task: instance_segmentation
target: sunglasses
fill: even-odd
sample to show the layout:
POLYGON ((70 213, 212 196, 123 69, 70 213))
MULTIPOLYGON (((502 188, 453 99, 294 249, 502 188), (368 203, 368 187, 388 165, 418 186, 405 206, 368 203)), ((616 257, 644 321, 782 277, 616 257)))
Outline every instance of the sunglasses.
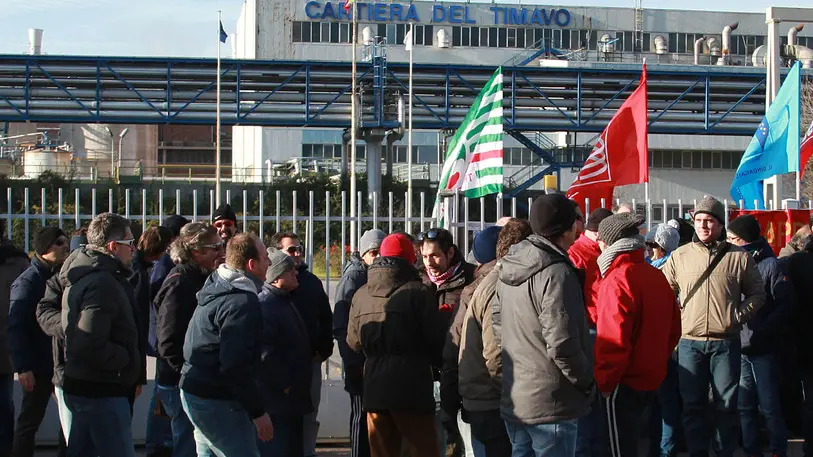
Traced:
POLYGON ((208 248, 217 250, 222 248, 225 246, 225 242, 222 241, 217 243, 211 244, 205 244, 201 246, 204 248, 208 248))
POLYGON ((232 227, 236 224, 233 221, 229 220, 218 220, 213 223, 213 226, 217 228, 232 227))
POLYGON ((126 240, 118 240, 112 241, 115 243, 120 245, 124 245, 130 247, 134 247, 135 241, 135 239, 130 239, 126 240))
POLYGON ((425 240, 434 241, 440 236, 440 232, 438 230, 432 229, 426 232, 421 232, 417 235, 417 239, 419 242, 423 242, 425 240))
POLYGON ((293 245, 295 246, 290 246, 284 250, 289 254, 292 255, 297 254, 301 254, 304 250, 303 246, 299 245, 293 245))

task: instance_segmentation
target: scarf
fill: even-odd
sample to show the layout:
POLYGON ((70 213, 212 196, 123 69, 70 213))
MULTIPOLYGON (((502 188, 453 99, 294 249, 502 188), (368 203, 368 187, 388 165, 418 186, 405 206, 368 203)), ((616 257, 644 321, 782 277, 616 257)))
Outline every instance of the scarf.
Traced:
POLYGON ((598 264, 602 277, 604 277, 609 269, 612 263, 618 255, 628 252, 636 251, 645 247, 645 242, 644 237, 637 235, 633 237, 623 238, 617 241, 611 246, 606 249, 598 258, 598 264))
POLYGON ((666 262, 669 258, 671 254, 672 253, 668 253, 667 255, 659 259, 654 260, 650 259, 647 259, 651 266, 652 266, 659 269, 662 269, 666 262))
POLYGON ((437 286, 440 286, 450 279, 458 270, 463 262, 461 261, 456 264, 447 270, 447 271, 436 276, 433 276, 431 272, 428 269, 426 270, 427 276, 431 282, 437 286))

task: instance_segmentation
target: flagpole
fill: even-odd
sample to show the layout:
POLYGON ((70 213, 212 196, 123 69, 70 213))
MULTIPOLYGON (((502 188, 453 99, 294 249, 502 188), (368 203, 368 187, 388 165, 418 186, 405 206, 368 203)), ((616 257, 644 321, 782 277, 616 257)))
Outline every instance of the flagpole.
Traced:
POLYGON ((352 25, 352 47, 351 70, 351 127, 350 138, 351 136, 350 149, 351 154, 350 161, 350 245, 351 252, 355 252, 358 237, 357 232, 356 211, 357 213, 356 170, 356 106, 355 102, 356 92, 356 54, 357 32, 356 3, 351 3, 352 25))
POLYGON ((221 18, 221 10, 218 10, 217 35, 217 58, 216 81, 216 136, 215 141, 216 153, 215 200, 215 207, 220 206, 221 198, 221 122, 220 115, 221 93, 221 62, 220 49, 221 45, 220 34, 222 21, 221 18))
POLYGON ((409 33, 410 37, 409 56, 408 105, 408 167, 407 176, 408 180, 407 203, 407 223, 406 232, 412 234, 412 226, 410 218, 412 217, 413 183, 412 175, 413 159, 412 144, 413 122, 413 110, 412 106, 413 90, 413 52, 415 40, 414 33, 414 23, 410 23, 410 29, 409 33))
MULTIPOLYGON (((802 207, 801 196, 801 175, 802 167, 804 166, 801 162, 801 143, 799 143, 800 146, 797 152, 797 162, 798 164, 795 178, 796 190, 796 200, 798 205, 798 209, 802 207)), ((799 71, 799 84, 798 86, 800 91, 798 99, 799 107, 799 111, 798 111, 800 115, 799 122, 801 124, 802 111, 801 94, 802 83, 801 75, 801 71, 799 71)), ((797 61, 796 65, 800 65, 797 61)))

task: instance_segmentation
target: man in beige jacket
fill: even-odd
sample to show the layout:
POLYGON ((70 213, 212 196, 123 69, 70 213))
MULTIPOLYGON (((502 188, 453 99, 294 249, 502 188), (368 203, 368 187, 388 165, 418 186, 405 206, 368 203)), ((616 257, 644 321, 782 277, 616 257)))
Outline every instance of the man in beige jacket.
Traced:
POLYGON ((738 428, 737 390, 740 377, 740 328, 765 302, 765 294, 761 277, 754 260, 745 250, 727 243, 724 225, 725 209, 722 203, 711 197, 706 197, 697 204, 694 215, 695 236, 693 241, 675 251, 667 262, 663 271, 680 300, 682 335, 678 346, 679 386, 684 406, 684 425, 690 457, 708 456, 711 424, 707 424, 708 392, 711 383, 716 412, 714 425, 716 429, 714 448, 719 457, 731 457, 738 446, 739 437, 738 428))

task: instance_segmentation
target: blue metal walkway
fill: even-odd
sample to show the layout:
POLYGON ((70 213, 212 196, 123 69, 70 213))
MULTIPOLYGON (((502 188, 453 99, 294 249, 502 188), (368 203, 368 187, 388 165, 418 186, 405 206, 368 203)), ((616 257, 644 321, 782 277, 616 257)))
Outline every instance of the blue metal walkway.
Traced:
MULTIPOLYGON (((214 124, 216 60, 104 57, 0 55, 0 121, 18 122, 137 123, 214 124)), ((222 65, 222 123, 234 125, 347 128, 350 124, 350 62, 223 60, 222 65)), ((570 68, 504 67, 505 128, 522 131, 555 131, 600 132, 629 93, 637 86, 641 69, 635 65, 574 62, 570 68)), ((651 133, 752 135, 764 112, 765 71, 758 68, 649 65, 650 129, 651 133)), ((414 65, 414 127, 420 129, 456 128, 494 69, 488 66, 414 65)), ((358 64, 361 127, 398 127, 399 101, 407 96, 408 65, 389 61, 386 65, 370 62, 358 64)))

